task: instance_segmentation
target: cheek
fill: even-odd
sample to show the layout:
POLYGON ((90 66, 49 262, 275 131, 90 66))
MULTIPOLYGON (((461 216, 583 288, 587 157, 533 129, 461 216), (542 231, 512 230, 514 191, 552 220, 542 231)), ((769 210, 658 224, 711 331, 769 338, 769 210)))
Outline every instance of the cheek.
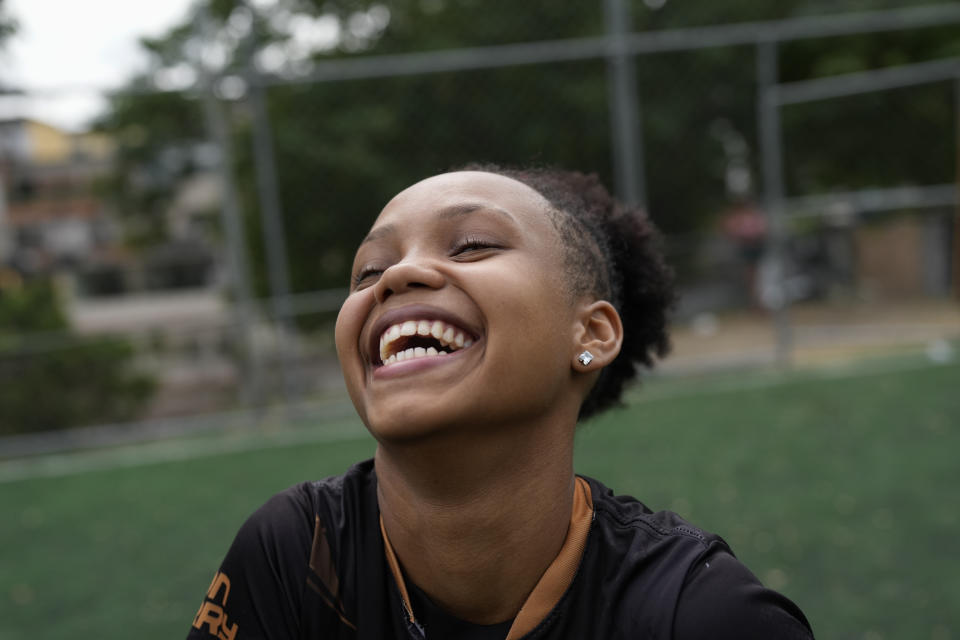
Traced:
POLYGON ((369 309, 373 293, 368 290, 350 295, 343 304, 338 314, 335 329, 335 345, 344 373, 348 373, 346 368, 355 362, 359 363, 359 355, 358 346, 360 334, 369 309))
POLYGON ((491 326, 491 347, 498 351, 507 350, 505 356, 518 367, 525 369, 531 366, 564 368, 567 362, 573 333, 573 314, 571 305, 562 284, 558 283, 547 274, 539 274, 540 278, 532 278, 509 287, 499 286, 499 304, 489 310, 491 326))
POLYGON ((349 296, 342 306, 338 315, 335 327, 335 344, 339 362, 348 393, 361 418, 366 422, 366 416, 362 401, 362 395, 364 368, 361 358, 358 345, 361 331, 371 305, 372 293, 366 294, 361 292, 349 296))

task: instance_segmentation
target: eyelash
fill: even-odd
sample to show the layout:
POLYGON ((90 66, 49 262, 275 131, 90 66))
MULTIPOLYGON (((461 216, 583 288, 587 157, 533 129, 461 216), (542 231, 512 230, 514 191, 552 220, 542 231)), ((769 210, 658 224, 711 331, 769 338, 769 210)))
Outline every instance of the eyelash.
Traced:
POLYGON ((455 244, 451 251, 451 256, 458 256, 465 252, 488 249, 497 249, 502 248, 499 244, 486 240, 474 237, 468 237, 455 244))
POLYGON ((370 267, 366 267, 357 272, 357 273, 353 278, 353 285, 356 286, 363 282, 367 278, 376 275, 382 274, 384 270, 370 267))
MULTIPOLYGON (((456 257, 474 251, 480 251, 488 249, 501 249, 501 245, 491 241, 473 237, 467 237, 455 244, 450 251, 450 257, 456 257)), ((353 283, 354 287, 358 286, 365 280, 370 277, 382 274, 385 269, 373 267, 364 267, 353 276, 353 283)))

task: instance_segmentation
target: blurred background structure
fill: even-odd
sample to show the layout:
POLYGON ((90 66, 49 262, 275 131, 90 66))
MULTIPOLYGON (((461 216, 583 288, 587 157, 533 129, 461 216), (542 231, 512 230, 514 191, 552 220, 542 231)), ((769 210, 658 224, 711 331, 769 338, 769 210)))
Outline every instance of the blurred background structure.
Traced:
MULTIPOLYGON (((662 377, 786 370, 916 353, 934 364, 955 361, 960 330, 960 4, 905 0, 811 0, 749 1, 597 0, 577 2, 478 0, 196 0, 164 33, 141 39, 144 65, 120 87, 111 87, 89 119, 50 118, 97 86, 34 86, 0 73, 0 460, 196 433, 324 420, 349 414, 332 345, 332 324, 348 283, 353 250, 389 197, 420 178, 472 161, 556 165, 599 174, 624 200, 645 207, 663 231, 682 294, 674 319, 675 349, 657 373, 662 377)), ((16 40, 16 5, 0 0, 0 50, 16 40)))
POLYGON ((960 8, 953 4, 855 3, 847 13, 806 0, 771 5, 611 1, 572 4, 420 1, 399 3, 213 0, 197 3, 165 34, 141 40, 148 66, 110 96, 92 120, 57 127, 32 114, 91 87, 4 86, 5 118, 0 124, 0 435, 22 434, 96 425, 194 425, 196 415, 213 424, 243 408, 258 415, 280 406, 302 410, 340 385, 331 346, 331 322, 345 289, 353 248, 390 195, 421 177, 473 160, 561 165, 600 174, 624 200, 645 206, 664 232, 683 292, 676 318, 677 348, 665 371, 771 363, 787 366, 823 349, 926 343, 946 354, 958 332, 957 122, 960 117, 960 8))

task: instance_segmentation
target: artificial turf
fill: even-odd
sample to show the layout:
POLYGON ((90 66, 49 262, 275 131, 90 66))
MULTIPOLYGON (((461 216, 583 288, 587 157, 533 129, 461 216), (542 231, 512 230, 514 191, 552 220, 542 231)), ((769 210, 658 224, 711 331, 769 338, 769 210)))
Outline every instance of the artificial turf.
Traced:
MULTIPOLYGON (((819 638, 948 638, 960 636, 960 572, 953 543, 960 528, 957 494, 960 487, 960 364, 950 363, 889 372, 834 376, 799 374, 768 384, 728 384, 731 374, 696 382, 654 382, 629 408, 614 411, 581 428, 577 446, 577 469, 622 492, 634 494, 655 509, 674 509, 699 526, 720 533, 759 577, 795 600, 807 614, 819 638)), ((374 451, 370 438, 357 437, 229 453, 125 468, 108 468, 52 478, 29 478, 0 484, 0 640, 80 638, 183 638, 215 568, 241 521, 271 494, 301 480, 338 473, 374 451)))

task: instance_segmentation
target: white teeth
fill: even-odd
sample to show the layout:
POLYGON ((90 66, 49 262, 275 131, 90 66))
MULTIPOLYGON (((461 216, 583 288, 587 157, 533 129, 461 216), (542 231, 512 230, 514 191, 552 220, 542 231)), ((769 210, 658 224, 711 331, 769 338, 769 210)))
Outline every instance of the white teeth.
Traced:
POLYGON ((430 354, 428 349, 418 347, 416 348, 412 348, 401 351, 391 356, 384 361, 384 365, 392 364, 395 362, 400 362, 411 359, 427 357, 439 354, 431 347, 435 353, 430 354))
POLYGON ((380 361, 385 365, 391 364, 413 358, 446 356, 450 352, 471 346, 474 342, 468 335, 457 327, 438 320, 408 320, 390 326, 382 334, 379 341, 379 349, 380 361), (402 337, 416 336, 431 337, 439 343, 439 348, 432 346, 426 348, 422 347, 413 347, 394 352, 398 345, 393 344, 402 337))

